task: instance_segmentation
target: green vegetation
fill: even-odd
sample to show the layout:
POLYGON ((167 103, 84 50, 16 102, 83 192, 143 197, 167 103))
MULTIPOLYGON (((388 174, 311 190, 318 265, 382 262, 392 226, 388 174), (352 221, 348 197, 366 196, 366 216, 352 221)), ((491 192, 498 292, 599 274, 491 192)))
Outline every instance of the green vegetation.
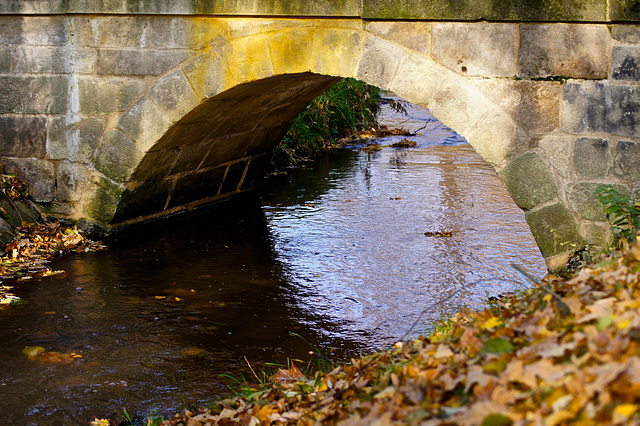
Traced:
POLYGON ((274 152, 272 162, 277 167, 294 165, 315 152, 333 144, 336 139, 369 127, 374 124, 380 109, 380 90, 375 87, 354 79, 346 78, 336 84, 322 94, 311 101, 306 108, 293 122, 288 132, 274 152))
POLYGON ((640 203, 634 203, 632 198, 615 190, 612 185, 603 185, 598 188, 596 192, 601 202, 605 207, 608 221, 611 225, 611 230, 614 235, 615 241, 618 245, 621 241, 632 242, 640 229, 640 203))

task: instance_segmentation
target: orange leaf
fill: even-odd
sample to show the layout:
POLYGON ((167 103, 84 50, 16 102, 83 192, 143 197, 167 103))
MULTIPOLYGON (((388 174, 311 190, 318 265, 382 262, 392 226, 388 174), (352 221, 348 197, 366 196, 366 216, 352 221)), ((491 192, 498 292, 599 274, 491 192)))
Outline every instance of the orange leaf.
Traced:
POLYGON ((293 361, 291 363, 291 368, 288 370, 280 369, 270 378, 274 381, 281 384, 286 383, 296 383, 306 379, 305 375, 303 374, 297 366, 296 367, 293 361))

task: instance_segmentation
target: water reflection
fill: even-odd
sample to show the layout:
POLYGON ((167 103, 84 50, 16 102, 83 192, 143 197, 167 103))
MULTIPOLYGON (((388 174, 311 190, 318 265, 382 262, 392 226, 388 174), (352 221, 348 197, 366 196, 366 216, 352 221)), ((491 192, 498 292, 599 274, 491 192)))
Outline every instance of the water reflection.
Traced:
POLYGON ((227 391, 221 373, 250 375, 244 356, 257 367, 263 362, 286 362, 287 357, 308 359, 308 344, 289 333, 296 332, 316 346, 335 347, 338 358, 387 346, 411 331, 424 332, 441 313, 484 303, 486 297, 517 289, 524 281, 507 265, 516 262, 538 275, 544 273, 544 264, 525 223, 521 211, 515 207, 493 171, 470 147, 447 129, 434 124, 417 138, 418 147, 407 150, 384 149, 373 153, 348 151, 330 152, 317 163, 290 176, 270 179, 261 198, 225 215, 211 212, 141 234, 122 236, 111 251, 61 259, 54 266, 68 271, 67 276, 47 278, 16 287, 16 294, 30 301, 28 305, 0 311, 0 380, 2 421, 8 424, 84 424, 94 415, 103 417, 124 406, 133 414, 145 415, 154 410, 166 414, 178 409, 181 402, 204 402, 227 391), (51 351, 81 354, 82 358, 73 365, 44 364, 28 360, 20 351, 28 345, 40 345, 51 351), (424 232, 452 230, 452 238, 426 237, 424 232))

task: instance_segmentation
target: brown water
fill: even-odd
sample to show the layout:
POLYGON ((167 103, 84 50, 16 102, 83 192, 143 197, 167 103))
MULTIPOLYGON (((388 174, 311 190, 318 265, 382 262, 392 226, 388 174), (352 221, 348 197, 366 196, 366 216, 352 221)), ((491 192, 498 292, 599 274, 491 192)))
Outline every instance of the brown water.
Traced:
MULTIPOLYGON (((260 199, 228 213, 208 212, 141 234, 122 236, 110 251, 60 259, 53 266, 67 271, 66 276, 45 278, 16 287, 16 293, 29 301, 28 305, 0 310, 0 424, 87 424, 93 416, 104 417, 124 407, 134 417, 156 413, 170 415, 184 403, 206 402, 226 392, 224 373, 250 375, 244 356, 257 368, 264 362, 284 363, 288 357, 309 360, 309 346, 291 331, 324 350, 332 346, 337 360, 392 345, 397 339, 427 331, 440 316, 465 306, 481 306, 489 297, 518 289, 527 284, 508 264, 516 262, 538 276, 544 273, 544 263, 519 210, 513 203, 493 171, 460 137, 433 122, 421 132, 416 148, 399 150, 388 147, 379 152, 336 151, 291 176, 270 178, 260 199), (30 345, 83 356, 70 366, 29 361, 20 351, 30 345), (426 237, 425 231, 452 231, 453 237, 426 237)), ((414 120, 403 125, 417 128, 430 119, 427 112, 411 109, 414 120)), ((395 115, 387 120, 403 121, 407 118, 395 115)))

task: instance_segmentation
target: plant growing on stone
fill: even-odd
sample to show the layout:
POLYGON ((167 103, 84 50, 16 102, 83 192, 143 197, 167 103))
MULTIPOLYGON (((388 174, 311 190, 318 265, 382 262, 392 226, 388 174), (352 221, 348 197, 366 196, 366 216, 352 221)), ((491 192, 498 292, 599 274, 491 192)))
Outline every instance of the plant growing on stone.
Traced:
POLYGON ((640 229, 640 203, 634 203, 632 198, 615 190, 612 185, 602 185, 596 191, 597 196, 605 208, 608 221, 611 225, 611 228, 617 244, 624 239, 628 242, 632 242, 640 229))
POLYGON ((302 159, 327 146, 332 145, 335 140, 346 135, 369 127, 376 123, 376 118, 380 110, 380 89, 349 77, 342 80, 311 101, 306 108, 293 122, 289 130, 274 152, 272 162, 277 167, 294 165, 302 159))

